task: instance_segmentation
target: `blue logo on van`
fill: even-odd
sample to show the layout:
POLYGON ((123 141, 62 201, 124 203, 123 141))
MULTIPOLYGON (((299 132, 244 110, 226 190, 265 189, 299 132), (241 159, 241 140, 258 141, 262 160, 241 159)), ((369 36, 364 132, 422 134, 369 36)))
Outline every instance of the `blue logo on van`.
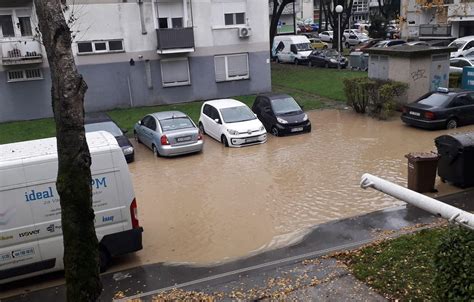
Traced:
POLYGON ((34 189, 29 192, 25 192, 25 197, 27 202, 33 201, 50 198, 55 196, 54 195, 53 192, 52 187, 48 187, 48 189, 44 191, 40 191, 34 190, 34 189))
POLYGON ((102 187, 107 187, 106 178, 107 177, 102 177, 101 179, 99 178, 92 179, 92 187, 96 189, 98 189, 102 187))

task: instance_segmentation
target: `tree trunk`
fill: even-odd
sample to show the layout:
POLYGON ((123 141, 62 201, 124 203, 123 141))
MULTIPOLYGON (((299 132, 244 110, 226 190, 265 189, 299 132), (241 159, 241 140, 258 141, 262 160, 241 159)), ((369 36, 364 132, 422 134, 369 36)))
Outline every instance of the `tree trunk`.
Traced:
POLYGON ((274 37, 276 36, 278 23, 283 11, 287 4, 292 3, 296 0, 283 0, 279 6, 278 4, 278 0, 273 0, 273 13, 270 26, 270 52, 273 46, 274 37))
POLYGON ((98 241, 95 233, 92 203, 91 170, 90 172, 91 159, 85 136, 84 123, 84 95, 87 89, 87 85, 77 70, 71 47, 71 34, 63 14, 63 7, 65 0, 34 0, 36 8, 42 40, 46 50, 51 73, 52 87, 52 104, 56 126, 57 147, 58 155, 58 172, 56 185, 60 198, 62 226, 64 247, 64 262, 68 301, 96 301, 101 293, 102 286, 99 275, 99 260, 98 241))

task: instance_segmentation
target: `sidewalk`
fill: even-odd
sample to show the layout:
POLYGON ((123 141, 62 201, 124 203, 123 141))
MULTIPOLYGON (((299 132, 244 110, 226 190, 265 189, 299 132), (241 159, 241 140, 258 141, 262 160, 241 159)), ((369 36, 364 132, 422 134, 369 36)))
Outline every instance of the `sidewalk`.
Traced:
MULTIPOLYGON (((209 294, 221 300, 265 300, 280 299, 306 301, 310 300, 327 301, 384 301, 385 299, 354 278, 345 267, 332 258, 322 257, 331 253, 355 248, 388 236, 396 236, 439 221, 437 218, 421 210, 410 207, 399 207, 347 219, 331 222, 316 226, 302 241, 294 245, 266 252, 246 258, 214 266, 202 267, 183 265, 152 264, 101 276, 104 288, 100 301, 108 301, 121 298, 125 301, 135 297, 145 301, 152 301, 154 297, 180 298, 184 295, 204 298, 209 294), (174 289, 170 294, 162 293, 174 289)), ((35 292, 6 299, 3 301, 65 301, 64 285, 35 292)), ((440 200, 469 211, 474 211, 474 189, 438 198, 440 200)))

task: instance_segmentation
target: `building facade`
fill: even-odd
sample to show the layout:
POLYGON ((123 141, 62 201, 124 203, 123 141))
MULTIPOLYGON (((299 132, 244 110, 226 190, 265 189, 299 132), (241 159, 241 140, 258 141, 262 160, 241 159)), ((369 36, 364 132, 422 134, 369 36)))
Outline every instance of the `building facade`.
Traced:
MULTIPOLYGON (((85 101, 86 112, 132 107, 176 103, 252 94, 271 90, 271 76, 268 46, 269 42, 268 4, 261 1, 239 0, 73 0, 65 13, 72 29, 74 39, 72 47, 78 67, 88 86, 85 101)), ((0 121, 34 119, 52 116, 50 89, 50 75, 45 52, 36 29, 38 25, 33 0, 0 0, 0 52, 2 57, 0 68, 0 121)))
POLYGON ((428 0, 424 1, 408 0, 403 0, 401 6, 401 16, 404 22, 402 24, 402 37, 408 39, 439 39, 454 38, 471 35, 474 35, 474 2, 459 0, 428 0))

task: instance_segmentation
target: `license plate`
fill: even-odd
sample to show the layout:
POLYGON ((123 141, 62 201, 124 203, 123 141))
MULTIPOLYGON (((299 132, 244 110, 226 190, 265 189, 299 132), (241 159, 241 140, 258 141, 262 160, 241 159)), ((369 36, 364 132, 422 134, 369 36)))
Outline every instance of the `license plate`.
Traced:
POLYGON ((254 142, 258 141, 258 138, 256 137, 254 138, 249 138, 245 139, 245 142, 248 143, 254 142))
POLYGON ((293 128, 292 127, 291 132, 296 132, 303 131, 303 127, 295 127, 297 128, 293 128))
POLYGON ((418 112, 410 111, 409 114, 411 115, 418 116, 422 115, 418 112))
POLYGON ((185 137, 180 137, 176 138, 176 141, 179 142, 184 142, 189 141, 193 138, 191 136, 187 136, 185 137))

